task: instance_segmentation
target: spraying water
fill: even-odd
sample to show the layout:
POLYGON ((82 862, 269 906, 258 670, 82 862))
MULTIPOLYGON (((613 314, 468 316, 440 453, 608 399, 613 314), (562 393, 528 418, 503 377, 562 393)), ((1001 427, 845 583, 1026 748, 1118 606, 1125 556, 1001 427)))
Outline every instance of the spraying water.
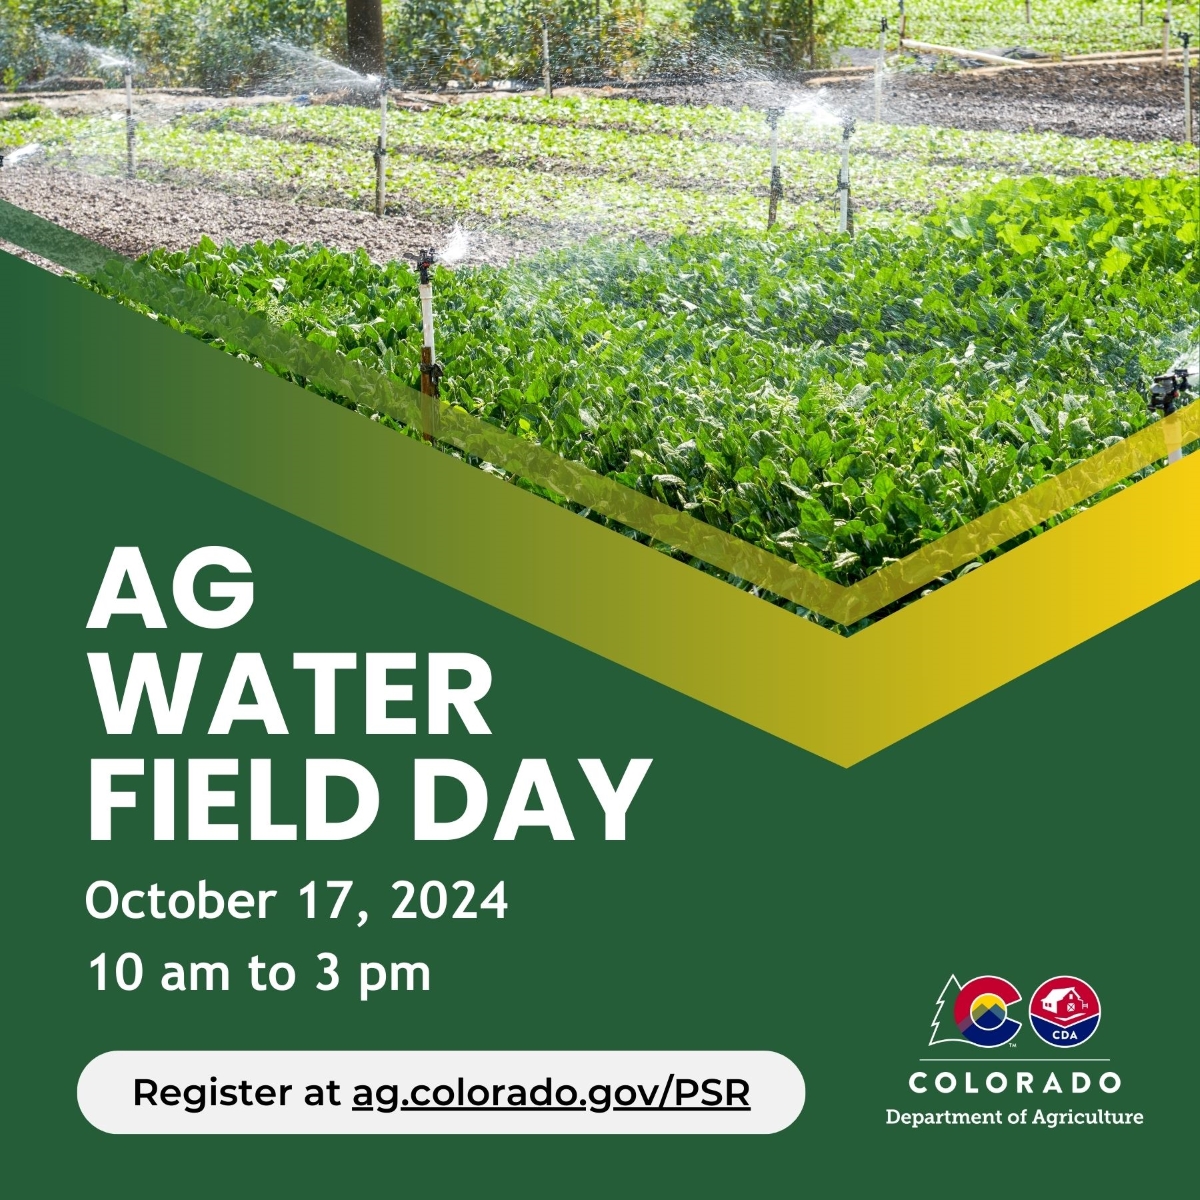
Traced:
POLYGON ((828 106, 824 99, 825 91, 823 87, 814 95, 791 99, 785 110, 785 115, 820 126, 836 126, 841 124, 843 118, 828 106))
POLYGON ((13 166, 36 155, 42 148, 41 143, 33 142, 4 155, 3 160, 5 166, 13 166))
POLYGON ((452 266, 461 262, 468 256, 473 236, 471 232, 467 230, 459 223, 455 223, 451 230, 443 247, 436 253, 437 261, 446 266, 452 266))
POLYGON ((271 74, 268 86, 273 90, 296 92, 332 91, 342 89, 350 89, 374 92, 380 88, 379 75, 364 74, 317 53, 281 39, 272 39, 263 43, 261 49, 278 62, 271 74))
POLYGON ((37 33, 38 38, 56 60, 73 56, 84 56, 99 69, 130 71, 134 69, 136 65, 132 59, 111 48, 98 46, 83 40, 39 29, 37 33))

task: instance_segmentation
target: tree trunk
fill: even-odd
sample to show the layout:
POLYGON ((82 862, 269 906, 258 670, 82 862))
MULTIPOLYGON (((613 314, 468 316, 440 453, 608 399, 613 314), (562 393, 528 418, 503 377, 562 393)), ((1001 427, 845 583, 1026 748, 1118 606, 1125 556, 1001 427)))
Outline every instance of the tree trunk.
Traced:
POLYGON ((367 74, 383 75, 385 65, 382 0, 346 0, 347 45, 349 64, 354 70, 367 74))

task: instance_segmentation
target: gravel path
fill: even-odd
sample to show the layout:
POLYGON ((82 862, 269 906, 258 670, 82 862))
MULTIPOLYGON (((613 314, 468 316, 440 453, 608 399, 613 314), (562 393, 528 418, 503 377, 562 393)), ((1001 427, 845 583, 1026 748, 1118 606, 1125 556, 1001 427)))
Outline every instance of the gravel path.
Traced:
MULTIPOLYGON (((187 187, 97 177, 33 164, 0 170, 0 197, 130 257, 160 247, 178 251, 193 246, 204 234, 220 245, 226 241, 239 245, 261 239, 317 242, 344 252, 362 247, 375 261, 412 260, 419 249, 444 244, 449 228, 411 217, 387 217, 380 222, 372 214, 331 207, 306 206, 279 200, 187 187)), ((468 264, 502 264, 541 248, 542 243, 488 232, 473 234, 468 264)))

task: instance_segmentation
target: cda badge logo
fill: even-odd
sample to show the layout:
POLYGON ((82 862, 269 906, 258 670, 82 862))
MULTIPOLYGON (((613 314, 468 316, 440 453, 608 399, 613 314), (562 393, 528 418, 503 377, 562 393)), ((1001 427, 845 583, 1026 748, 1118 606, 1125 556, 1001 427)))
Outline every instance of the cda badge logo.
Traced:
POLYGON ((1029 1017, 1032 1028, 1040 1039, 1054 1047, 1063 1048, 1079 1045, 1092 1036, 1099 1024, 1101 1013, 1100 1003, 1094 990, 1084 981, 1076 977, 1062 976, 1048 979, 1036 989, 1029 1002, 1029 1017))
POLYGON ((964 1040, 980 1047, 998 1047, 1012 1040, 1021 1028, 1021 1024, 1009 1015, 1008 1008, 1022 999, 1015 985, 1000 977, 988 976, 977 977, 961 985, 953 974, 939 997, 929 1045, 964 1040), (938 1036, 944 1032, 941 1022, 943 1004, 954 995, 952 1015, 959 1036, 938 1036))

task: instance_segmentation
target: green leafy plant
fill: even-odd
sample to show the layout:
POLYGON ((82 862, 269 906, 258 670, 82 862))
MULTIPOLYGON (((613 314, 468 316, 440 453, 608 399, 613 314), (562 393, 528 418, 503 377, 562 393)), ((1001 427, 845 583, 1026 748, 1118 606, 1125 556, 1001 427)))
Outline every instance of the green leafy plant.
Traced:
MULTIPOLYGON (((1132 433, 1150 419, 1140 387, 1182 348, 1198 305, 1196 180, 1169 179, 1006 182, 943 209, 901 233, 826 237, 796 233, 678 236, 660 245, 594 243, 511 266, 437 273, 437 304, 443 399, 839 582, 853 582, 1132 433)), ((406 265, 280 242, 237 248, 206 243, 187 253, 150 255, 150 264, 411 385, 417 384, 420 326, 414 275, 406 265)))
MULTIPOLYGON (((907 5, 907 30, 909 38, 956 47, 1005 49, 1022 46, 1049 54, 1073 54, 1155 48, 1161 45, 1161 7, 1146 5, 1144 23, 1138 0, 1031 0, 1029 23, 1025 19, 1025 0, 911 0, 907 5)), ((876 46, 879 16, 889 15, 896 30, 895 6, 881 6, 873 0, 848 0, 854 46, 876 46)), ((1195 29, 1200 21, 1200 10, 1194 0, 1174 0, 1173 17, 1179 28, 1195 29)))
POLYGON ((24 101, 4 114, 2 119, 28 121, 51 115, 51 110, 45 106, 32 101, 24 101))
MULTIPOLYGON (((574 97, 555 100, 496 98, 424 112, 396 111, 389 120, 388 195, 402 202, 406 212, 422 212, 439 221, 467 220, 476 227, 518 222, 535 236, 547 224, 562 226, 574 237, 603 232, 664 236, 682 229, 698 233, 735 224, 752 230, 766 223, 766 126, 761 111, 698 107, 681 108, 574 97)), ((348 206, 373 205, 374 173, 370 153, 379 121, 375 112, 346 106, 257 105, 184 116, 167 126, 143 125, 138 130, 138 168, 141 176, 348 206)), ((920 127, 864 127, 851 146, 855 202, 859 228, 891 226, 1002 176, 1102 174, 1156 175, 1190 166, 1188 148, 1172 142, 1128 143, 1045 134, 982 133, 920 127)), ((790 116, 781 121, 781 165, 785 179, 784 220, 803 228, 832 230, 836 217, 833 186, 840 138, 839 127, 790 116)), ((125 168, 124 132, 118 122, 93 118, 57 118, 29 124, 28 137, 47 146, 52 162, 115 175, 125 168)))

